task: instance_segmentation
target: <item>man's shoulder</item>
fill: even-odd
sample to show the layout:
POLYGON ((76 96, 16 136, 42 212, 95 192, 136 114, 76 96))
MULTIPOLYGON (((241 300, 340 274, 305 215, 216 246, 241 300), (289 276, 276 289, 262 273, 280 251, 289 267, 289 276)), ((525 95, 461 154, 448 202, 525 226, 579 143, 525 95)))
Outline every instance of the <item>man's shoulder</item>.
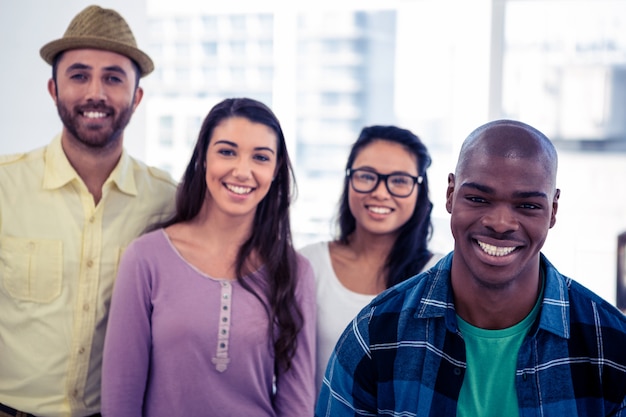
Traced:
POLYGON ((562 336, 572 338, 572 340, 587 340, 589 333, 588 329, 594 329, 601 333, 626 344, 626 316, 614 305, 579 282, 560 273, 544 257, 544 262, 548 265, 547 274, 547 284, 545 290, 543 305, 542 322, 546 328, 562 336))
POLYGON ((619 323, 620 321, 626 331, 626 316, 618 310, 615 306, 599 295, 581 283, 559 272, 555 266, 542 254, 542 260, 546 273, 546 285, 544 299, 548 299, 548 305, 558 308, 558 315, 562 315, 561 308, 569 308, 570 312, 574 315, 573 320, 578 315, 585 319, 594 320, 594 316, 599 314, 603 315, 614 316, 619 323))
POLYGON ((20 163, 34 160, 39 159, 43 159, 44 153, 44 148, 38 148, 33 150, 25 152, 16 153, 0 155, 0 167, 8 167, 20 164, 20 163))
POLYGON ((374 321, 380 322, 383 328, 388 317, 396 317, 407 316, 425 318, 446 317, 453 308, 451 297, 450 274, 450 265, 453 253, 449 253, 430 268, 386 290, 375 298, 361 313, 374 321), (379 316, 383 320, 376 320, 379 316))
POLYGON ((18 153, 14 154, 0 155, 0 166, 12 164, 13 163, 21 160, 25 158, 26 157, 26 153, 18 153))
POLYGON ((148 181, 156 183, 161 184, 166 187, 171 188, 176 188, 176 183, 168 172, 159 168, 149 165, 142 161, 134 157, 131 157, 133 165, 134 171, 142 177, 148 181))
POLYGON ((388 289, 375 298, 370 304, 378 310, 393 311, 399 312, 402 310, 415 310, 427 299, 447 297, 448 281, 446 271, 433 267, 388 289))
POLYGON ((158 180, 173 186, 177 186, 175 181, 167 171, 151 166, 147 166, 147 170, 150 176, 157 180, 158 180))
POLYGON ((572 320, 572 324, 577 322, 581 323, 588 322, 587 324, 595 324, 599 322, 600 325, 606 325, 612 327, 622 333, 626 342, 626 316, 614 305, 577 281, 567 278, 569 290, 569 302, 572 320))

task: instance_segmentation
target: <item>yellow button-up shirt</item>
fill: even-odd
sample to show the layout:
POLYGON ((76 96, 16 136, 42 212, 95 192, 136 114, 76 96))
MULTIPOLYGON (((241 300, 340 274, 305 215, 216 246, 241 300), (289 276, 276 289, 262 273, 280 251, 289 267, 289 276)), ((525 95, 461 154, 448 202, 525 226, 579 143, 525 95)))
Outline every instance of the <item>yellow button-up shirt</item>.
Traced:
POLYGON ((86 186, 65 157, 59 135, 47 146, 28 153, 0 159, 0 403, 37 415, 51 416, 83 416, 99 412, 102 351, 112 290, 120 257, 125 247, 149 226, 170 216, 174 209, 175 182, 165 173, 147 166, 131 157, 124 151, 119 162, 104 185, 101 201, 96 205, 86 186))

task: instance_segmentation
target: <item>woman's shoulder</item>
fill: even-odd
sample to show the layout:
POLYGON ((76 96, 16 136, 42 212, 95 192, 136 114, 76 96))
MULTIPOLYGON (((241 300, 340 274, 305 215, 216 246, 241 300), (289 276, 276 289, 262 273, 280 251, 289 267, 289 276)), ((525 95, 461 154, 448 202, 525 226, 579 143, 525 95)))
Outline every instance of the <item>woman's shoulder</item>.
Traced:
POLYGON ((330 246, 331 242, 325 241, 310 244, 302 248, 298 251, 300 255, 306 258, 310 262, 316 281, 324 278, 329 274, 334 276, 330 252, 330 246))
POLYGON ((311 260, 303 254, 296 251, 295 255, 297 264, 297 270, 299 275, 305 274, 308 275, 313 275, 313 264, 311 260))
POLYGON ((144 246, 159 243, 163 243, 166 239, 165 233, 163 228, 159 228, 154 230, 147 232, 134 239, 131 245, 138 246, 144 246))
POLYGON ((134 239, 125 250, 125 252, 132 253, 138 256, 145 257, 151 254, 161 254, 168 249, 169 243, 166 235, 163 229, 157 229, 146 233, 134 239))
POLYGON ((321 268, 322 270, 324 266, 330 264, 330 242, 326 241, 322 241, 307 245, 298 250, 299 255, 305 257, 312 265, 315 272, 318 273, 321 268))
POLYGON ((311 260, 302 254, 296 252, 296 263, 297 267, 296 271, 297 277, 296 276, 297 285, 300 291, 307 293, 314 293, 315 283, 315 271, 311 260))
POLYGON ((318 241, 320 242, 311 243, 304 246, 297 250, 299 254, 304 256, 309 259, 316 259, 328 253, 329 247, 329 241, 318 241))

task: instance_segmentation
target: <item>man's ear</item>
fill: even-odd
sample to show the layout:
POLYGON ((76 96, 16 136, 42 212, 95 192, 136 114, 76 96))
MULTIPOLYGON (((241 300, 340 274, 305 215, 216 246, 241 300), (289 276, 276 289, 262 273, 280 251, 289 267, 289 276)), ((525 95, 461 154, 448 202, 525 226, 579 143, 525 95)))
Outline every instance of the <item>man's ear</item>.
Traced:
POLYGON ((450 173, 448 176, 448 185, 446 193, 446 209, 450 214, 452 211, 452 204, 453 196, 455 185, 455 178, 454 174, 450 173))
POLYGON ((552 210, 550 222, 550 226, 548 227, 552 228, 555 225, 556 221, 556 216, 558 209, 558 202, 560 195, 560 189, 556 189, 554 197, 552 203, 552 210))
POLYGON ((136 108, 137 108, 143 97, 144 92, 142 88, 138 86, 136 89, 134 96, 133 111, 134 112, 136 108))
POLYGON ((57 102, 57 93, 56 84, 54 80, 55 79, 50 78, 48 81, 47 86, 48 91, 53 100, 56 106, 57 102))

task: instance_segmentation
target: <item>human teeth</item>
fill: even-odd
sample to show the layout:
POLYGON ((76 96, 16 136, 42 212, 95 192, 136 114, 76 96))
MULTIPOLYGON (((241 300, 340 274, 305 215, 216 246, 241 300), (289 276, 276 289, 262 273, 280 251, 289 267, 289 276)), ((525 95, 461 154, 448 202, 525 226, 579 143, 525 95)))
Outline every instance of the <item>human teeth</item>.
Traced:
POLYGON ((492 256, 501 257, 510 254, 516 247, 499 247, 492 245, 484 243, 485 242, 478 241, 479 245, 483 251, 492 256))
POLYGON ((101 118, 106 116, 106 114, 101 112, 89 111, 91 112, 84 112, 84 116, 88 118, 101 118))
POLYGON ((251 192, 252 188, 248 187, 236 186, 231 185, 227 185, 227 188, 231 191, 237 194, 246 194, 251 192))
POLYGON ((387 214, 391 212, 391 209, 383 207, 371 207, 370 205, 369 210, 371 211, 378 214, 387 214))

